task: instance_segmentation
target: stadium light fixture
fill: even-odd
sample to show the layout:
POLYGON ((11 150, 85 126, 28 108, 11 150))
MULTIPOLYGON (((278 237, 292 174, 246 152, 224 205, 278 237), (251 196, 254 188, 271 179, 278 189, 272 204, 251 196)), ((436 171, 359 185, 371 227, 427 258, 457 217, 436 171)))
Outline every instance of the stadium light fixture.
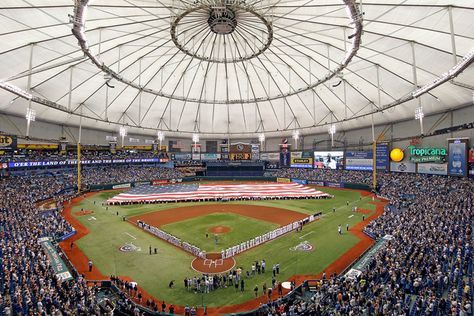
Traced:
POLYGON ((294 129, 293 134, 292 136, 295 141, 295 149, 297 149, 298 145, 298 139, 300 138, 300 134, 299 130, 295 130, 294 129))
POLYGON ((122 138, 123 137, 127 136, 127 130, 125 126, 121 126, 119 130, 119 134, 122 138))
POLYGON ((157 134, 157 138, 159 142, 159 151, 161 151, 162 142, 164 139, 164 132, 162 131, 158 131, 157 134))
POLYGON ((415 119, 420 120, 421 118, 422 120, 424 116, 423 109, 422 107, 419 107, 415 109, 415 119))
POLYGON ((192 140, 195 144, 199 142, 199 134, 195 133, 193 133, 192 138, 192 140))
POLYGON ((328 133, 330 134, 331 138, 331 145, 333 148, 334 144, 334 135, 336 132, 336 126, 335 124, 331 124, 328 129, 328 133))
POLYGON ((158 131, 157 134, 157 138, 161 143, 164 139, 164 132, 162 131, 158 131))
POLYGON ((425 134, 424 133, 423 128, 423 122, 424 114, 423 109, 421 106, 415 109, 415 119, 420 121, 420 127, 421 135, 425 134))
POLYGON ((124 145, 124 139, 127 135, 127 130, 125 126, 120 126, 119 133, 119 134, 121 137, 121 147, 125 146, 124 145))
MULTIPOLYGON (((35 121, 36 117, 36 111, 30 107, 28 107, 27 110, 25 117, 27 121, 26 137, 28 138, 29 137, 30 125, 32 121, 35 121)), ((31 107, 31 104, 30 105, 31 107)))
POLYGON ((35 121, 36 115, 36 111, 34 109, 28 108, 26 113, 25 117, 28 122, 28 123, 33 122, 35 121))
POLYGON ((260 135, 259 133, 259 139, 260 143, 266 142, 265 141, 265 134, 261 133, 260 135))

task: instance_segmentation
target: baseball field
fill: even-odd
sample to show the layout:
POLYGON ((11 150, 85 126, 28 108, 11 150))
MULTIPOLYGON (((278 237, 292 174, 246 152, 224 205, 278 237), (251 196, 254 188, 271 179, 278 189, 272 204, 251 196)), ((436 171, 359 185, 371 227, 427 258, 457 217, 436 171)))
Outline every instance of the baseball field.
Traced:
POLYGON ((373 242, 360 231, 368 222, 382 211, 384 204, 363 192, 343 189, 317 188, 334 196, 330 199, 246 201, 201 203, 181 203, 110 206, 102 205, 107 199, 117 194, 117 191, 93 193, 77 199, 65 209, 64 215, 74 225, 78 232, 72 240, 74 244, 71 249, 70 240, 60 244, 78 271, 90 279, 100 279, 111 275, 120 276, 135 281, 146 294, 158 300, 181 306, 205 306, 219 314, 257 306, 261 302, 267 302, 264 297, 255 298, 253 289, 256 285, 261 289, 264 283, 270 286, 272 277, 271 266, 279 264, 279 272, 276 276, 277 281, 294 280, 298 282, 305 279, 319 277, 323 271, 327 273, 340 272, 373 242), (235 256, 235 267, 241 267, 244 272, 250 270, 252 263, 264 259, 268 265, 266 273, 244 278, 245 288, 243 292, 237 291, 232 287, 220 288, 205 294, 187 290, 183 283, 183 279, 201 275, 190 266, 194 256, 138 228, 134 223, 139 219, 147 221, 163 230, 210 252, 215 252, 272 230, 278 227, 317 212, 322 212, 322 217, 306 226, 299 232, 292 232, 235 256), (87 267, 87 259, 93 260, 93 271, 89 274, 87 267), (338 234, 338 225, 342 226, 342 234, 338 234), (174 287, 169 288, 170 281, 174 281, 174 287))

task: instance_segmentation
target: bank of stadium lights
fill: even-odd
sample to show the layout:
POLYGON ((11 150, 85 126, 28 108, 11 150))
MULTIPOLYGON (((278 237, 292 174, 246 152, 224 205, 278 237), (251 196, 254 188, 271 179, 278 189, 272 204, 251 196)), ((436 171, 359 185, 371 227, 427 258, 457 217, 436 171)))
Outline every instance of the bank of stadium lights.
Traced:
POLYGON ((259 133, 259 141, 261 145, 262 148, 263 146, 264 141, 265 143, 265 134, 261 133, 260 135, 259 133))
POLYGON ((298 143, 298 139, 300 138, 300 134, 299 130, 295 130, 294 129, 293 134, 292 136, 295 141, 295 149, 297 149, 298 145, 297 147, 298 143))
POLYGON ((29 133, 30 127, 31 122, 34 122, 36 118, 36 111, 33 109, 29 107, 28 108, 25 117, 27 121, 27 124, 26 137, 29 137, 29 133))
POLYGON ((159 142, 159 150, 161 150, 162 142, 164 139, 164 132, 162 131, 158 131, 157 134, 157 138, 159 142))
POLYGON ((127 135, 127 130, 125 126, 120 126, 119 133, 119 134, 121 137, 121 145, 123 148, 124 144, 124 139, 127 135))
POLYGON ((330 134, 331 138, 331 146, 334 146, 334 135, 336 132, 336 126, 335 124, 331 124, 328 129, 328 133, 330 134))
POLYGON ((28 122, 34 122, 36 117, 36 111, 34 109, 28 108, 26 113, 25 117, 28 122))
POLYGON ((415 109, 415 119, 418 120, 419 120, 420 124, 421 135, 425 134, 424 133, 423 128, 423 121, 424 115, 423 108, 421 107, 419 107, 415 109))

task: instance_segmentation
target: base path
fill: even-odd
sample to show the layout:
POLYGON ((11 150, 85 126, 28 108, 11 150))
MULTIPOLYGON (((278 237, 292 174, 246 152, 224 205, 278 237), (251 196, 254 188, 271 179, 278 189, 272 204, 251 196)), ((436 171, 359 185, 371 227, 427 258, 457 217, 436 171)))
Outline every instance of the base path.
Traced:
POLYGON ((148 224, 156 227, 206 215, 217 213, 233 213, 268 222, 274 223, 280 226, 286 225, 293 222, 302 220, 309 215, 289 210, 271 207, 252 205, 222 204, 209 204, 207 205, 200 205, 181 207, 148 213, 130 218, 130 221, 134 223, 139 220, 148 224))

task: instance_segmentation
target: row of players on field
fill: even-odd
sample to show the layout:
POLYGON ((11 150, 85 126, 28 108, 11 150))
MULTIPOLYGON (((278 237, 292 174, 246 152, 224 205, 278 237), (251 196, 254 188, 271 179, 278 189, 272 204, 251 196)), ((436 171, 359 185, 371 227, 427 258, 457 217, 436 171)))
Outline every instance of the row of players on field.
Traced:
MULTIPOLYGON (((315 217, 316 216, 312 215, 303 220, 294 222, 261 235, 221 251, 221 258, 224 259, 232 257, 244 251, 274 239, 291 231, 301 231, 304 224, 314 221, 315 217)), ((137 222, 137 226, 151 233, 159 238, 168 242, 198 257, 205 259, 206 257, 206 252, 202 250, 198 247, 187 242, 183 241, 179 238, 156 227, 150 225, 138 220, 137 222)), ((216 236, 216 245, 218 240, 216 236)))
POLYGON ((223 259, 232 257, 248 249, 252 248, 269 241, 294 230, 301 230, 304 224, 314 220, 314 216, 310 216, 303 221, 297 221, 281 227, 275 229, 262 235, 256 237, 247 241, 231 247, 221 251, 221 258, 223 259))

